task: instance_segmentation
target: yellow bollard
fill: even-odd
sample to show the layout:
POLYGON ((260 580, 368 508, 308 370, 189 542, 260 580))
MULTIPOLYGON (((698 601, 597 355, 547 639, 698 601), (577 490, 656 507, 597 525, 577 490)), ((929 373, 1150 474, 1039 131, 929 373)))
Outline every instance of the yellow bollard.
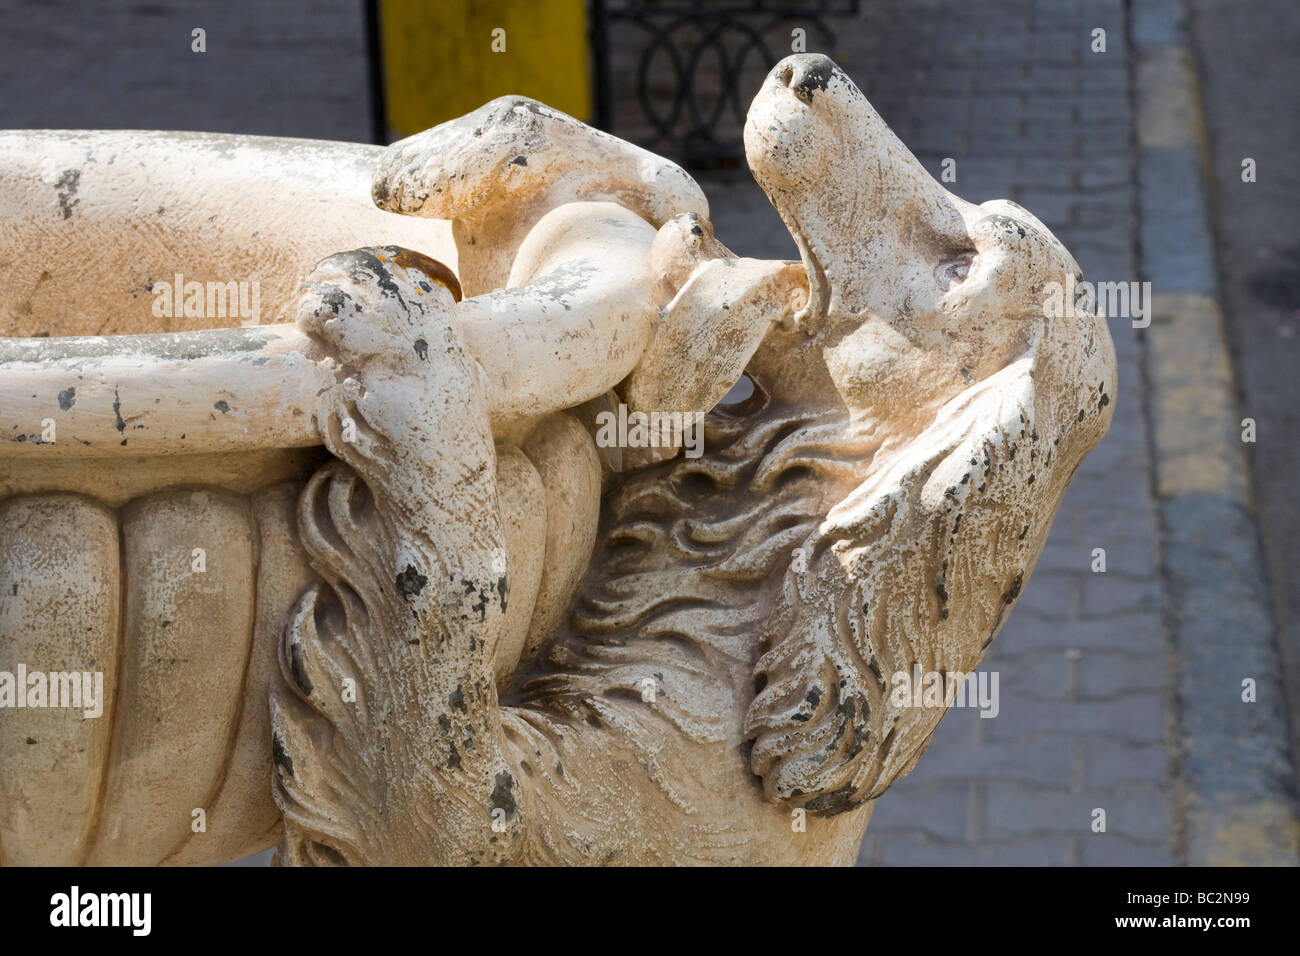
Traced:
POLYGON ((584 120, 591 115, 591 96, 584 0, 541 0, 525 3, 509 0, 379 0, 379 21, 388 127, 398 137, 407 136, 468 112, 499 95, 524 94, 584 120))

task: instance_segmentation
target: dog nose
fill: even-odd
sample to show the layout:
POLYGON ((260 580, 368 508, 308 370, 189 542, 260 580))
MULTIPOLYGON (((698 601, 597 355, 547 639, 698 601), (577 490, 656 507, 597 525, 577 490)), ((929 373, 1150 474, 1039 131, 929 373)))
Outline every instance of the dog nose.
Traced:
POLYGON ((774 72, 779 83, 789 89, 801 100, 806 103, 811 103, 816 93, 827 89, 831 78, 839 72, 838 68, 830 58, 822 54, 798 54, 786 58, 777 65, 774 72))

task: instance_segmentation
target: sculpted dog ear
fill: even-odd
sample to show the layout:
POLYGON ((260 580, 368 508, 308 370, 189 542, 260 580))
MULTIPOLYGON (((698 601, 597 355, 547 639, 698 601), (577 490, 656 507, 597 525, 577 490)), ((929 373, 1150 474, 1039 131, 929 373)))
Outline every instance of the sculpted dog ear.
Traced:
POLYGON ((746 734, 753 742, 750 766, 763 780, 767 798, 786 800, 826 814, 837 814, 878 796, 913 767, 946 709, 891 701, 894 674, 969 672, 977 665, 1018 596, 1039 551, 1073 464, 1052 453, 1055 437, 1036 422, 1032 358, 1024 358, 968 390, 944 408, 934 424, 831 511, 819 530, 797 551, 767 630, 767 648, 754 669, 758 692, 747 713, 746 734))

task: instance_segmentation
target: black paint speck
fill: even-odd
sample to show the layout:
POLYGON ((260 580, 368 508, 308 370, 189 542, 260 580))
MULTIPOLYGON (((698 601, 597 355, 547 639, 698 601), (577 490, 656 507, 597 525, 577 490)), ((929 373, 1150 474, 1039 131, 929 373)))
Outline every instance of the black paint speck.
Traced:
POLYGON ((513 818, 518 810, 512 792, 514 781, 508 771, 502 771, 494 777, 495 786, 490 798, 491 806, 495 809, 501 809, 505 811, 507 820, 513 818))
POLYGON ((75 196, 79 185, 80 171, 75 168, 63 171, 55 185, 59 205, 63 220, 72 218, 74 207, 80 202, 75 196))
POLYGON ((292 758, 288 755, 284 748, 282 741, 277 734, 272 741, 273 761, 275 765, 284 769, 289 776, 294 776, 294 771, 292 758))
POLYGON ((409 602, 410 597, 419 594, 427 584, 428 580, 426 576, 420 574, 412 565, 408 564, 406 568, 398 575, 395 582, 397 593, 409 602))

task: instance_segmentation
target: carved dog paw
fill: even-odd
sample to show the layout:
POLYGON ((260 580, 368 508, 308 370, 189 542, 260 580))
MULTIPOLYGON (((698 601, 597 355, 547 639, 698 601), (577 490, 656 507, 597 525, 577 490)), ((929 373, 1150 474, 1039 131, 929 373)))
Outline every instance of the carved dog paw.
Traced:
MULTIPOLYGON (((453 366, 444 359, 448 351, 460 353, 459 340, 449 314, 461 294, 456 278, 445 266, 417 252, 396 247, 375 247, 340 253, 321 261, 305 281, 298 308, 298 326, 320 343, 329 361, 337 366, 338 387, 322 394, 317 421, 329 450, 363 472, 374 470, 373 460, 388 468, 392 455, 429 429, 426 402, 411 399, 433 395, 453 366), (431 353, 440 360, 430 363, 431 353)), ((473 362, 464 355, 460 364, 473 362)))

